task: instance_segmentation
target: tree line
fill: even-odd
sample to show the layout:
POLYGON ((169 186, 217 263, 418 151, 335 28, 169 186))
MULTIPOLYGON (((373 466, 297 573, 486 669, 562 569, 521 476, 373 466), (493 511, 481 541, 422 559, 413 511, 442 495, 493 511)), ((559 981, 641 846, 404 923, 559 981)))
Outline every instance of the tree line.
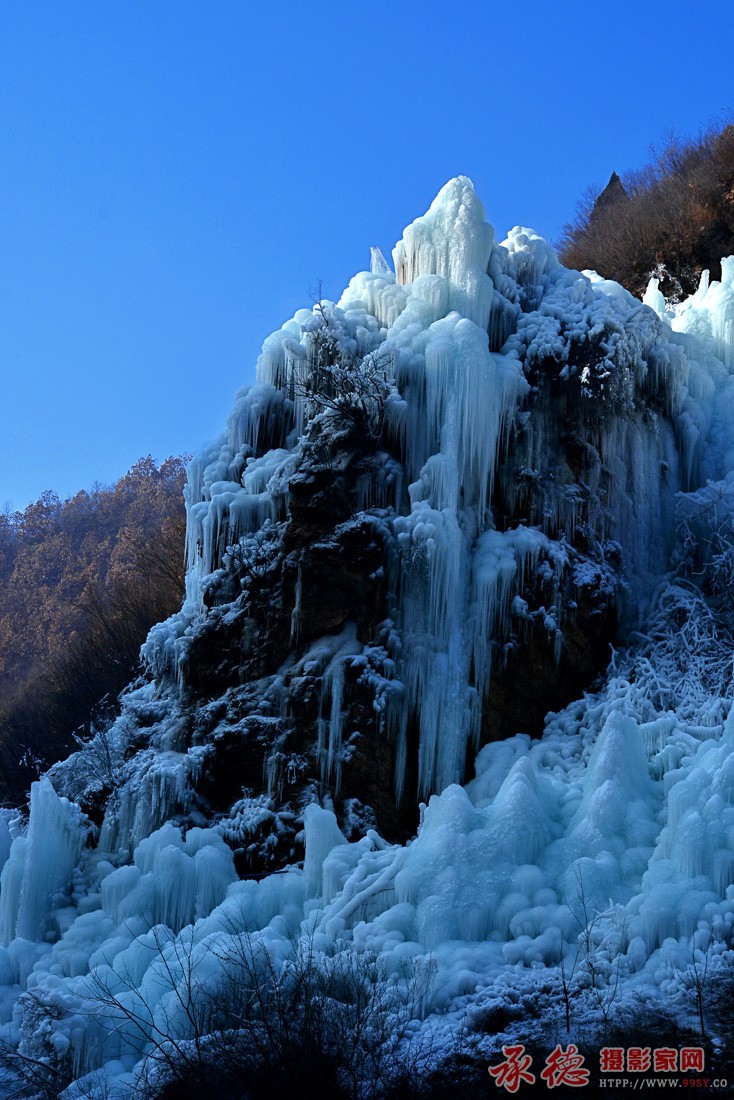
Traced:
POLYGON ((702 269, 709 269, 712 280, 721 278, 720 258, 734 253, 734 124, 711 128, 696 139, 685 140, 672 136, 651 150, 651 160, 641 169, 619 177, 615 172, 602 192, 589 188, 579 205, 574 219, 565 228, 558 255, 565 265, 579 270, 590 269, 625 286, 631 293, 641 297, 651 276, 659 277, 662 293, 671 301, 679 301, 696 291, 702 269))
POLYGON ((102 708, 114 709, 116 697, 137 671, 140 647, 150 627, 179 608, 183 594, 185 514, 182 493, 185 476, 185 459, 171 456, 159 465, 149 456, 138 461, 112 488, 97 487, 64 500, 48 490, 22 511, 0 513, 0 800, 21 803, 38 768, 64 756, 74 745, 72 733, 85 731, 102 708))

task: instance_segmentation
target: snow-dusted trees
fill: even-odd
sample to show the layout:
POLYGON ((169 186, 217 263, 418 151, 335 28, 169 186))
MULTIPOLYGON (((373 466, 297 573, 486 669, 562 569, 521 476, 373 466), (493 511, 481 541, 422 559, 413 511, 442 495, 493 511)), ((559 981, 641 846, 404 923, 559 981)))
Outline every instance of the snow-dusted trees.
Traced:
POLYGON ((318 300, 313 312, 313 320, 305 326, 305 343, 297 346, 298 365, 292 376, 290 384, 292 395, 305 400, 310 416, 328 410, 336 420, 340 428, 356 430, 374 442, 381 438, 384 425, 386 403, 394 389, 392 356, 379 350, 365 352, 348 332, 339 315, 339 311, 330 303, 318 300))

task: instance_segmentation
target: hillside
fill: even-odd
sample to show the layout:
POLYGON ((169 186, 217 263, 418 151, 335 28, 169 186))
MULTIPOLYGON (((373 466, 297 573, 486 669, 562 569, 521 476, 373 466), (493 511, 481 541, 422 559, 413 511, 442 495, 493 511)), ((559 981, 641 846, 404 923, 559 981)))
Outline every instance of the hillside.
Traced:
POLYGON ((183 503, 184 461, 172 457, 159 466, 150 457, 140 460, 110 489, 99 487, 64 501, 49 491, 23 511, 0 516, 0 799, 22 804, 37 773, 74 748, 73 733, 88 735, 93 723, 116 713, 116 698, 137 672, 140 646, 151 626, 179 606, 183 589, 183 560, 181 548, 185 522, 183 503))
POLYGON ((0 821, 0 1003, 6 1084, 30 1096, 286 1096, 299 1072, 306 1096, 446 1096, 446 1081, 470 1095, 486 1095, 487 1072, 513 1044, 528 1047, 537 1076, 556 1045, 580 1050, 594 1087, 606 1071, 599 1050, 647 1043, 694 1054, 712 1078, 726 1075, 734 927, 734 731, 730 581, 734 564, 734 258, 721 262, 721 276, 676 305, 652 281, 641 302, 616 282, 564 267, 548 244, 527 227, 497 238, 470 180, 458 176, 404 232, 389 265, 378 250, 338 300, 300 310, 263 344, 256 385, 240 392, 223 433, 188 465, 185 596, 181 609, 152 628, 142 649, 146 672, 122 697, 120 714, 33 786, 29 821, 7 810, 0 821))
POLYGON ((562 263, 580 270, 591 269, 608 278, 613 279, 641 298, 651 277, 658 277, 665 297, 678 303, 696 291, 703 271, 708 270, 712 279, 721 280, 721 258, 734 254, 734 125, 721 128, 713 128, 696 140, 686 141, 673 137, 654 150, 652 160, 642 169, 620 178, 615 171, 601 193, 589 192, 580 205, 574 220, 566 227, 559 254, 562 263))

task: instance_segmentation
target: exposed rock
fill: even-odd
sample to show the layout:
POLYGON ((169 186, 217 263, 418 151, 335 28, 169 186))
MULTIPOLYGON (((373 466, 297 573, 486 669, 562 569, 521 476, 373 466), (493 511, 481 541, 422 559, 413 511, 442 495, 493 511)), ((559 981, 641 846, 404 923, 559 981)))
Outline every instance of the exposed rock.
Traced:
POLYGON ((629 197, 622 181, 616 171, 613 171, 607 184, 595 200, 593 209, 590 216, 591 222, 596 217, 603 213, 605 209, 622 201, 629 201, 629 197))

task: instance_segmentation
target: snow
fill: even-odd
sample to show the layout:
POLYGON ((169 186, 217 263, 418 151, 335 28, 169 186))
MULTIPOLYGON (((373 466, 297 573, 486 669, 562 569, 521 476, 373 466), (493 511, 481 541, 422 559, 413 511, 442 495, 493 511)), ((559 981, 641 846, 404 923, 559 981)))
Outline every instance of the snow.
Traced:
MULTIPOLYGON (((378 250, 338 301, 300 311, 263 345, 256 386, 239 394, 225 433, 191 462, 187 491, 187 596, 181 612, 153 630, 143 651, 156 680, 131 692, 110 739, 119 771, 98 835, 76 805, 53 788, 71 789, 84 755, 33 785, 28 825, 0 815, 0 1010, 8 1038, 36 1058, 71 1056, 77 1077, 100 1069, 122 1089, 165 1037, 194 1038, 194 1005, 230 988, 238 959, 263 951, 279 971, 302 943, 328 953, 346 949, 378 955, 382 975, 423 974, 422 1014, 479 1015, 495 1002, 533 996, 538 973, 559 989, 561 959, 575 969, 581 943, 596 972, 620 975, 620 1006, 639 996, 685 1008, 684 972, 699 951, 722 967, 734 961, 734 718, 731 652, 694 582, 665 574, 675 542, 675 502, 703 546, 701 514, 734 517, 734 257, 723 261, 721 283, 703 284, 689 301, 670 309, 652 283, 643 305, 598 275, 566 271, 537 233, 518 226, 499 244, 469 180, 461 176, 447 185, 394 249, 395 275, 378 250), (386 403, 387 427, 410 482, 378 504, 395 540, 393 679, 383 684, 386 725, 397 742, 396 798, 403 792, 406 731, 417 720, 421 825, 410 845, 388 845, 373 831, 351 844, 342 835, 327 799, 304 810, 305 863, 258 881, 238 879, 228 838, 249 833, 270 807, 244 795, 227 826, 182 828, 174 816, 188 808, 204 749, 183 749, 173 703, 190 633, 206 614, 203 592, 234 546, 284 514, 289 476, 308 410, 296 384, 326 311, 351 355, 384 354, 394 369, 395 392, 386 403), (635 645, 615 658, 601 689, 548 718, 542 739, 521 734, 478 751, 474 779, 462 787, 467 754, 476 744, 493 668, 515 619, 539 614, 559 657, 567 611, 559 602, 560 579, 570 567, 577 589, 606 583, 602 564, 573 560, 568 549, 578 523, 591 522, 600 539, 613 541, 624 560, 628 623, 639 628, 635 645), (561 481, 546 496, 543 512, 505 530, 492 507, 510 432, 516 432, 525 476, 539 483, 555 419, 578 402, 598 431, 583 495, 561 481), (28 987, 45 1013, 41 1029, 10 1014, 21 988, 28 987), (153 746, 127 758, 124 749, 136 715, 146 715, 153 746), (540 577, 549 599, 532 614, 522 594, 527 576, 540 577), (532 426, 522 408, 533 387, 541 394, 532 426), (639 412, 651 394, 666 416, 639 412), (136 1028, 121 1027, 126 1012, 135 1014, 136 1028)), ((319 757, 322 787, 337 790, 345 743, 342 692, 352 664, 369 674, 369 650, 350 623, 294 656, 290 673, 321 677, 319 757)), ((303 611, 298 579, 290 645, 299 645, 303 611)), ((579 1013, 593 1014, 587 974, 578 978, 579 1013)))
MULTIPOLYGON (((550 719, 544 738, 536 743, 523 735, 486 747, 478 754, 475 779, 465 788, 453 784, 428 801, 417 838, 407 847, 385 845, 374 833, 347 844, 331 811, 312 804, 305 811, 306 865, 257 883, 236 881, 229 851, 215 832, 193 829, 185 838, 170 824, 138 843, 133 863, 103 873, 98 909, 77 916, 51 950, 36 961, 29 981, 50 1005, 64 1008, 52 1026, 74 1049, 80 1073, 110 1059, 128 1073, 146 1048, 145 1034, 122 1043, 114 1026, 80 1024, 90 988, 84 965, 124 1004, 137 1003, 150 1042, 176 1025, 185 1036, 191 1028, 180 998, 185 983, 193 981, 199 996, 224 985, 241 928, 277 960, 288 958, 294 925, 321 947, 351 944, 361 951, 378 952, 386 974, 401 974, 406 963, 430 968, 425 1012, 457 1012, 467 995, 493 986, 510 966, 515 990, 530 989, 539 965, 554 979, 562 955, 573 958, 580 930, 593 914, 598 962, 621 967, 624 997, 681 995, 674 974, 684 968, 692 936, 704 947, 730 935, 734 906, 730 833, 734 825, 734 718, 728 718, 713 735, 699 739, 670 712, 657 717, 645 689, 632 686, 633 662, 603 692, 550 719), (687 750, 670 770, 653 765, 662 752, 679 743, 687 750)), ((641 663, 655 656, 651 649, 630 658, 641 663)))

